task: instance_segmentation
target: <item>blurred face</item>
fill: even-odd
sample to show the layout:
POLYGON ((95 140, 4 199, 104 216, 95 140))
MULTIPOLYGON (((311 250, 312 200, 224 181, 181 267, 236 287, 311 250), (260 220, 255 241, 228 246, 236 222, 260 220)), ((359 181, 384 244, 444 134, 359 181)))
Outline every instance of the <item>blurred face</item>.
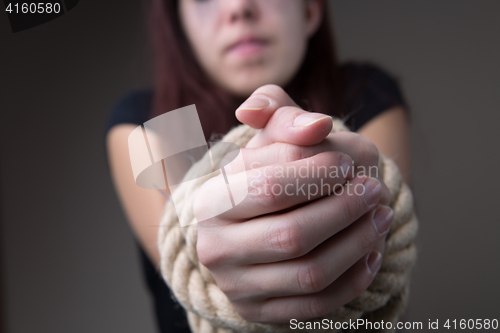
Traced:
POLYGON ((297 72, 306 53, 307 40, 316 30, 320 22, 322 8, 320 0, 180 0, 179 13, 184 30, 198 61, 212 79, 218 84, 235 95, 245 97, 262 85, 272 83, 282 86, 286 85, 297 72))

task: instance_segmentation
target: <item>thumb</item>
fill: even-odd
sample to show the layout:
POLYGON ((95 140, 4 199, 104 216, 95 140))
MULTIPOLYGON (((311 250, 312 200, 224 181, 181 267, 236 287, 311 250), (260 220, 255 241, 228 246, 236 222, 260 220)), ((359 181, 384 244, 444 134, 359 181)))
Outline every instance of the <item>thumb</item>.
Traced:
POLYGON ((265 85, 255 90, 245 102, 236 110, 235 115, 239 121, 256 129, 261 129, 265 127, 269 120, 278 109, 285 106, 299 107, 282 88, 276 85, 270 84, 269 85, 265 85))
POLYGON ((263 129, 248 143, 247 147, 260 147, 277 142, 287 143, 306 146, 315 144, 320 142, 329 134, 332 127, 331 118, 326 115, 304 111, 292 99, 282 88, 276 85, 269 84, 258 88, 236 111, 235 115, 239 121, 256 129, 263 129), (324 122, 328 117, 330 120, 324 122))

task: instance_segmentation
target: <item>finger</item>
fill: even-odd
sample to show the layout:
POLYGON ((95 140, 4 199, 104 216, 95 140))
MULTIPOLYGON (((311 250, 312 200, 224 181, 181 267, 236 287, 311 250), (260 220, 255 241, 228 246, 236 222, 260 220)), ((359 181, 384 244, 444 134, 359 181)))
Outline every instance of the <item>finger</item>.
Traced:
POLYGON ((226 182, 219 176, 210 179, 202 185, 195 199, 193 210, 197 218, 203 216, 216 216, 221 219, 240 221, 264 214, 273 213, 289 207, 327 195, 332 191, 346 183, 347 179, 344 175, 353 162, 350 157, 338 152, 323 152, 314 156, 289 163, 277 164, 249 170, 235 174, 223 175, 230 186, 234 196, 239 197, 243 200, 235 200, 235 206, 219 214, 213 213, 221 210, 219 205, 226 203, 228 194, 226 182), (245 193, 246 189, 248 192, 245 197, 241 198, 245 193))
POLYGON ((384 239, 388 232, 393 216, 393 212, 391 208, 384 206, 380 206, 364 215, 354 223, 320 245, 308 254, 296 259, 267 264, 254 265, 237 279, 238 283, 232 286, 235 290, 241 290, 237 294, 237 298, 265 298, 312 294, 322 291, 335 281, 346 271, 365 255, 377 246, 380 240, 384 239))
POLYGON ((261 87, 254 91, 250 97, 236 110, 235 115, 239 121, 252 127, 257 129, 261 129, 265 127, 268 121, 277 109, 284 106, 290 106, 299 107, 282 88, 276 85, 269 84, 261 87))
MULTIPOLYGON (((378 162, 379 156, 378 151, 374 145, 367 139, 356 133, 346 132, 332 133, 328 136, 328 140, 323 140, 320 144, 309 146, 302 146, 279 142, 256 148, 241 148, 242 159, 235 160, 233 163, 224 161, 234 160, 233 153, 228 154, 228 157, 224 157, 221 163, 224 167, 226 173, 232 174, 269 165, 290 162, 313 156, 322 152, 329 151, 347 151, 353 162, 352 166, 344 177, 348 178, 364 175, 381 180, 381 175, 378 169, 378 162)), ((384 182, 382 182, 382 196, 381 203, 387 206, 390 202, 390 193, 384 182)))
POLYGON ((379 169, 379 160, 380 156, 377 147, 368 139, 356 133, 344 131, 330 134, 329 133, 328 140, 324 140, 321 144, 324 150, 340 151, 348 155, 352 158, 353 164, 356 168, 349 169, 352 173, 350 177, 365 175, 371 177, 380 179, 383 187, 382 192, 382 197, 380 203, 384 205, 389 205, 391 198, 390 191, 382 180, 382 175, 379 169))
POLYGON ((237 310, 246 320, 256 322, 277 323, 288 322, 292 318, 299 320, 306 320, 323 316, 334 311, 354 299, 367 289, 381 266, 382 256, 378 251, 373 251, 366 255, 350 268, 333 283, 322 291, 317 293, 298 296, 271 298, 267 300, 262 304, 258 303, 253 306, 238 307, 240 305, 236 302, 235 306, 237 310))
POLYGON ((286 106, 277 109, 269 120, 264 128, 247 143, 247 147, 261 147, 276 142, 281 142, 307 146, 319 143, 326 138, 333 128, 333 124, 332 117, 324 114, 305 111, 296 107, 286 106))
MULTIPOLYGON (((309 146, 304 146, 294 145, 286 143, 277 142, 262 147, 252 148, 240 148, 241 159, 235 160, 237 152, 232 152, 226 155, 222 160, 220 165, 223 166, 227 174, 233 174, 247 170, 253 169, 270 165, 286 163, 313 156, 322 152, 326 151, 324 145, 321 144, 309 146)), ((346 174, 353 174, 348 169, 346 174)))
POLYGON ((288 142, 301 145, 309 145, 320 142, 331 131, 333 124, 328 120, 332 118, 323 114, 308 112, 301 109, 297 105, 282 88, 276 85, 266 85, 257 89, 236 111, 236 117, 241 122, 257 129, 263 129, 246 146, 253 147, 263 146, 270 143, 279 141, 288 142), (286 117, 279 116, 286 110, 295 110, 286 117), (283 135, 273 135, 275 129, 279 129, 283 135), (283 123, 278 124, 276 119, 278 116, 283 123), (266 129, 272 123, 272 129, 266 129))
MULTIPOLYGON (((336 195, 331 195, 286 212, 263 216, 248 222, 229 224, 217 231, 217 238, 221 240, 218 244, 225 244, 214 248, 210 247, 210 262, 227 262, 237 265, 245 265, 275 262, 297 258, 308 253, 324 241, 347 227, 376 206, 381 192, 381 185, 376 179, 359 177, 349 182, 350 189, 336 195)), ((209 242, 209 238, 199 237, 198 242, 209 242)), ((206 227, 202 222, 198 228, 206 227)), ((209 246, 211 244, 201 244, 209 246)))

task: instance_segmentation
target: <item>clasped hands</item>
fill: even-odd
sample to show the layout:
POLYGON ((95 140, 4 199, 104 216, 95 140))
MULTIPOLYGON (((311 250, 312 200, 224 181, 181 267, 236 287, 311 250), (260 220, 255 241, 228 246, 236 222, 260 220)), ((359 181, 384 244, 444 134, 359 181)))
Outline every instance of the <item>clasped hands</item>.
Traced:
MULTIPOLYGON (((236 116, 243 123, 260 130, 241 151, 245 165, 249 188, 248 196, 233 209, 198 224, 197 252, 200 262, 209 269, 218 286, 226 295, 237 312, 247 321, 267 323, 283 323, 291 319, 306 320, 326 315, 360 295, 370 284, 380 267, 386 238, 394 214, 389 206, 390 194, 379 173, 361 174, 355 170, 378 170, 379 152, 372 142, 358 134, 350 132, 331 133, 332 121, 328 115, 303 111, 279 86, 267 85, 256 90, 236 111, 236 116), (308 177, 301 177, 282 170, 308 170, 308 177), (300 187, 307 189, 315 188, 314 194, 296 190, 300 187), (335 177, 328 177, 332 169, 338 171, 335 177)), ((217 203, 213 198, 216 184, 209 180, 200 189, 193 203, 194 212, 201 211, 217 203)), ((229 172, 234 173, 242 171, 233 169, 229 172)))

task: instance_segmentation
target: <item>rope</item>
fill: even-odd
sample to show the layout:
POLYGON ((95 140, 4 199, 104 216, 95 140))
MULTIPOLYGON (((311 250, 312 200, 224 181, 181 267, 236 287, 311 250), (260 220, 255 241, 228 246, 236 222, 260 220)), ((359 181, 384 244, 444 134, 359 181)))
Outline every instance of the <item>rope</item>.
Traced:
MULTIPOLYGON (((196 223, 182 228, 175 209, 189 221, 194 221, 192 207, 195 191, 214 174, 198 178, 195 182, 183 183, 173 192, 175 207, 171 201, 167 203, 160 224, 158 239, 158 244, 161 257, 161 273, 177 300, 186 310, 190 327, 193 333, 225 333, 242 332, 247 333, 264 332, 291 332, 289 324, 264 324, 247 322, 234 310, 229 300, 216 284, 208 269, 199 262, 196 251, 197 233, 196 223)), ((391 207, 394 211, 394 217, 387 239, 381 267, 368 289, 355 299, 327 316, 313 320, 318 322, 325 318, 337 322, 342 322, 362 318, 374 322, 392 322, 394 326, 407 303, 409 291, 410 271, 416 260, 416 248, 414 242, 417 233, 418 223, 413 207, 413 198, 410 188, 403 182, 397 167, 393 161, 381 155, 379 162, 380 175, 391 192, 391 207)), ((221 141, 232 142, 243 148, 258 131, 246 125, 240 125, 229 132, 221 141)), ((210 173, 202 168, 210 163, 207 153, 203 158, 189 169, 186 178, 195 179, 196 175, 210 173)), ((213 163, 219 165, 220 160, 227 152, 215 145, 212 149, 213 163)), ((335 120, 332 132, 348 130, 340 120, 335 120)), ((338 332, 334 329, 329 332, 338 332)))

